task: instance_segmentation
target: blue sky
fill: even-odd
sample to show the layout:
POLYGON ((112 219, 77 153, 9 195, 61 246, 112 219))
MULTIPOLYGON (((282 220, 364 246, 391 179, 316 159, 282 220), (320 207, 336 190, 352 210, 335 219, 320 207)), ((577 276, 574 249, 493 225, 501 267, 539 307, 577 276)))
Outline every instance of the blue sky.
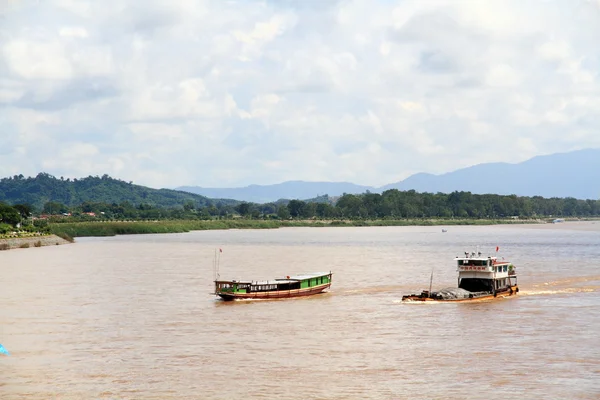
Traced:
POLYGON ((416 172, 441 173, 484 162, 519 162, 538 155, 600 146, 600 0, 546 1, 377 1, 373 0, 235 1, 182 0, 174 1, 0 0, 0 176, 44 172, 66 177, 109 174, 114 177, 153 187, 199 186, 224 187, 277 183, 288 180, 341 181, 377 186, 401 180, 416 172))

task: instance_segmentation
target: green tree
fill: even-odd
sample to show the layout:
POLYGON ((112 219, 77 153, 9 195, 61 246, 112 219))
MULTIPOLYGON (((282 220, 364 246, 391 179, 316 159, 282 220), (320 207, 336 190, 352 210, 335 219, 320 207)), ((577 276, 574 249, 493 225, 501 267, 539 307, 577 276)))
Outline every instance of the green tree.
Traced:
POLYGON ((326 203, 317 203, 316 206, 315 214, 317 217, 324 218, 329 218, 333 217, 334 213, 334 209, 330 204, 326 203))
POLYGON ((277 213, 278 217, 282 220, 286 220, 290 218, 291 216, 289 210, 290 209, 286 206, 282 205, 278 207, 277 213))
POLYGON ((190 212, 188 211, 193 211, 195 210, 195 206, 193 201, 189 200, 187 200, 184 204, 183 206, 184 210, 190 212))
POLYGON ((58 202, 51 201, 44 204, 43 211, 45 213, 53 215, 64 213, 68 211, 67 207, 63 204, 58 202))
POLYGON ((32 214, 32 208, 30 205, 26 204, 16 204, 12 206, 12 207, 18 211, 23 219, 30 217, 32 214))
POLYGON ((252 207, 250 203, 246 202, 243 202, 234 207, 235 211, 239 213, 241 216, 245 217, 249 215, 252 211, 252 207))
POLYGON ((304 201, 298 200, 291 200, 288 204, 287 206, 289 213, 292 218, 297 218, 303 215, 303 209, 305 208, 306 204, 304 201))
POLYGON ((13 226, 15 226, 21 222, 21 215, 18 210, 6 204, 0 203, 0 223, 4 223, 13 226))

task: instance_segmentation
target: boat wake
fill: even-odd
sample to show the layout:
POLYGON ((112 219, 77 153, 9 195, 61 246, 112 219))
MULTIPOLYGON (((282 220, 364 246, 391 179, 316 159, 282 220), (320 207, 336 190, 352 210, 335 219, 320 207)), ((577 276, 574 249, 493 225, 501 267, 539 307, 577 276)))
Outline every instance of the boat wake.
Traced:
POLYGON ((336 293, 336 295, 348 296, 366 294, 382 293, 391 292, 400 292, 407 289, 406 286, 396 285, 387 285, 385 286, 380 286, 364 288, 347 290, 343 290, 336 293))
POLYGON ((584 288, 568 288, 552 290, 534 290, 536 289, 529 290, 523 289, 519 292, 519 296, 528 296, 549 295, 568 294, 579 293, 596 292, 600 287, 586 287, 584 288))
POLYGON ((520 295, 524 296, 545 295, 569 294, 576 293, 581 293, 594 292, 600 290, 600 284, 589 284, 593 282, 600 282, 600 275, 595 275, 593 276, 574 277, 556 280, 532 285, 531 288, 521 288, 520 295), (576 286, 581 283, 581 286, 576 286))
POLYGON ((600 275, 593 276, 581 277, 567 278, 533 285, 534 288, 552 286, 561 286, 573 284, 600 281, 600 275))

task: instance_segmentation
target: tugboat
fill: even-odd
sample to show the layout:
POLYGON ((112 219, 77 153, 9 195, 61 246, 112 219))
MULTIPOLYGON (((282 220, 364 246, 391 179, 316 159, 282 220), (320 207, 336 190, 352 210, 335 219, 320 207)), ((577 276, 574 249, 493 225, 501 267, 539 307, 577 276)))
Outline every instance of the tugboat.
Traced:
POLYGON ((447 288, 436 291, 424 290, 419 294, 404 295, 401 301, 416 301, 461 302, 491 299, 516 295, 519 291, 515 266, 510 262, 490 256, 486 257, 479 252, 465 252, 464 257, 455 257, 458 275, 458 288, 447 288))

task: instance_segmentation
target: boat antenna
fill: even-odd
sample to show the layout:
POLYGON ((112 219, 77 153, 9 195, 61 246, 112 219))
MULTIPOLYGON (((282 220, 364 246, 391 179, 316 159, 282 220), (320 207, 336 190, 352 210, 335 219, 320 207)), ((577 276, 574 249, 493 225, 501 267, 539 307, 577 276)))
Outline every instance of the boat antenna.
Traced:
POLYGON ((220 254, 223 250, 219 248, 217 253, 217 248, 215 248, 215 252, 213 261, 214 279, 215 281, 219 279, 220 277, 219 271, 220 263, 220 254))
POLYGON ((215 247, 215 252, 213 260, 213 269, 214 281, 218 280, 217 279, 217 270, 216 259, 217 255, 216 253, 216 249, 215 247))
POLYGON ((433 268, 432 270, 430 280, 429 294, 431 295, 432 286, 433 272, 433 268))
POLYGON ((219 270, 220 268, 220 256, 222 252, 222 250, 220 247, 219 250, 217 260, 217 270, 216 268, 217 279, 220 278, 219 270))

